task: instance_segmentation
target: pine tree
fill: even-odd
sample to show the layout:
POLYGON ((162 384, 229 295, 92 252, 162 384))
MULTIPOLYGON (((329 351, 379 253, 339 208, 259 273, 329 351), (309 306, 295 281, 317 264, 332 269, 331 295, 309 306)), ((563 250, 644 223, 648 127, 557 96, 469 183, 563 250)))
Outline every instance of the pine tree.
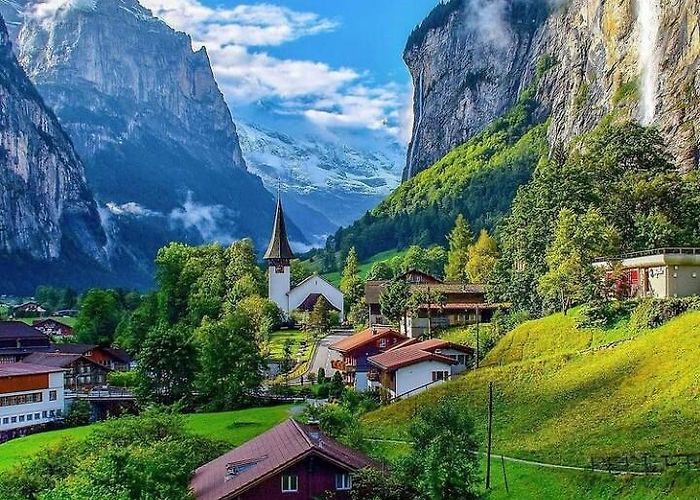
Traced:
POLYGON ((468 260, 466 268, 468 277, 471 283, 476 283, 483 284, 487 283, 496 265, 499 256, 496 242, 490 236, 486 230, 482 230, 476 243, 469 247, 468 256, 468 260))
POLYGON ((467 281, 468 277, 467 270, 467 265, 469 258, 469 248, 472 238, 472 234, 468 222, 461 213, 459 214, 455 222, 455 226, 447 238, 449 243, 448 260, 445 270, 447 280, 467 281))

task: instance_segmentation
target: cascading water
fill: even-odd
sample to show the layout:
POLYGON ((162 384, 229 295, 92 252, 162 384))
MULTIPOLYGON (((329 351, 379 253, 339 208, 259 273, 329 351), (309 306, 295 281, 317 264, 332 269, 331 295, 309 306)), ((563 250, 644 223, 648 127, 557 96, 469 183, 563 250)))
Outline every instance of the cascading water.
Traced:
POLYGON ((418 136, 420 129, 423 116, 423 74, 421 73, 419 77, 417 92, 418 101, 417 106, 413 135, 411 141, 411 145, 408 157, 408 166, 407 179, 413 178, 414 155, 418 140, 418 136))
POLYGON ((639 63, 641 71, 640 98, 640 124, 647 126, 653 123, 655 117, 659 67, 659 58, 657 49, 660 26, 660 11, 659 0, 637 0, 637 20, 640 34, 639 57, 639 63))

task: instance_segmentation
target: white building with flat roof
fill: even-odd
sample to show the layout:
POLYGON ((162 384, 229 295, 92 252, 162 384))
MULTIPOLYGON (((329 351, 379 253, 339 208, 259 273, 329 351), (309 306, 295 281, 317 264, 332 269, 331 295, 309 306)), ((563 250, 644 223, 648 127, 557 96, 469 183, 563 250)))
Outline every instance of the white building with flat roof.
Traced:
POLYGON ((622 271, 617 283, 618 287, 625 290, 624 295, 631 297, 667 298, 700 295, 700 248, 662 248, 627 254, 617 257, 596 259, 594 266, 611 274, 616 267, 622 271))
POLYGON ((4 441, 27 431, 31 428, 49 423, 62 415, 64 408, 64 369, 20 362, 18 363, 0 364, 0 442, 4 441))

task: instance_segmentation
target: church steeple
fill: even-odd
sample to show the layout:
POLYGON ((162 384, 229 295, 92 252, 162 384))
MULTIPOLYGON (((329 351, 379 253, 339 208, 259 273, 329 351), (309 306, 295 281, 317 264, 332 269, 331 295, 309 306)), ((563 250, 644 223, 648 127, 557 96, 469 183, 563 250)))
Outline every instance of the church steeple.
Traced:
POLYGON ((287 265, 289 261, 295 258, 288 240, 283 210, 282 206, 281 197, 278 192, 275 218, 270 242, 264 257, 265 260, 272 261, 279 263, 286 261, 287 265))

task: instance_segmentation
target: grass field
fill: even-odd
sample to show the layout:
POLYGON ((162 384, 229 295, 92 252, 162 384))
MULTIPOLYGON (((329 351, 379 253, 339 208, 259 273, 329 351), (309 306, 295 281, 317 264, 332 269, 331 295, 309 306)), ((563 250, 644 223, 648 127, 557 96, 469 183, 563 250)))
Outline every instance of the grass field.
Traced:
MULTIPOLYGON (((484 361, 492 365, 463 376, 418 396, 368 414, 364 419, 369 431, 384 437, 403 437, 406 423, 416 407, 449 393, 463 395, 470 403, 482 434, 485 430, 488 383, 495 383, 494 418, 494 445, 496 452, 508 455, 570 465, 586 465, 591 457, 647 452, 654 454, 690 452, 700 452, 700 442, 695 431, 700 421, 700 312, 686 314, 657 329, 638 334, 627 332, 631 340, 612 348, 579 352, 609 339, 604 332, 577 331, 562 315, 525 323, 502 339, 484 361)), ((618 331, 609 335, 620 337, 618 331)))
MULTIPOLYGON (((295 407, 290 405, 272 407, 256 408, 227 412, 203 414, 191 414, 184 417, 186 427, 192 432, 203 436, 228 442, 235 447, 262 433, 287 418, 295 411, 295 407)), ((49 446, 57 444, 64 440, 80 439, 88 435, 100 423, 89 426, 42 433, 16 439, 0 445, 0 472, 7 469, 19 461, 37 453, 49 446)))
MULTIPOLYGON (((400 251, 398 250, 390 250, 388 251, 382 252, 375 255, 369 259, 361 263, 360 268, 360 274, 363 280, 365 279, 369 271, 374 263, 390 260, 397 256, 405 254, 405 250, 400 251)), ((324 278, 334 285, 339 286, 341 278, 341 272, 334 272, 332 273, 323 274, 324 278)))

